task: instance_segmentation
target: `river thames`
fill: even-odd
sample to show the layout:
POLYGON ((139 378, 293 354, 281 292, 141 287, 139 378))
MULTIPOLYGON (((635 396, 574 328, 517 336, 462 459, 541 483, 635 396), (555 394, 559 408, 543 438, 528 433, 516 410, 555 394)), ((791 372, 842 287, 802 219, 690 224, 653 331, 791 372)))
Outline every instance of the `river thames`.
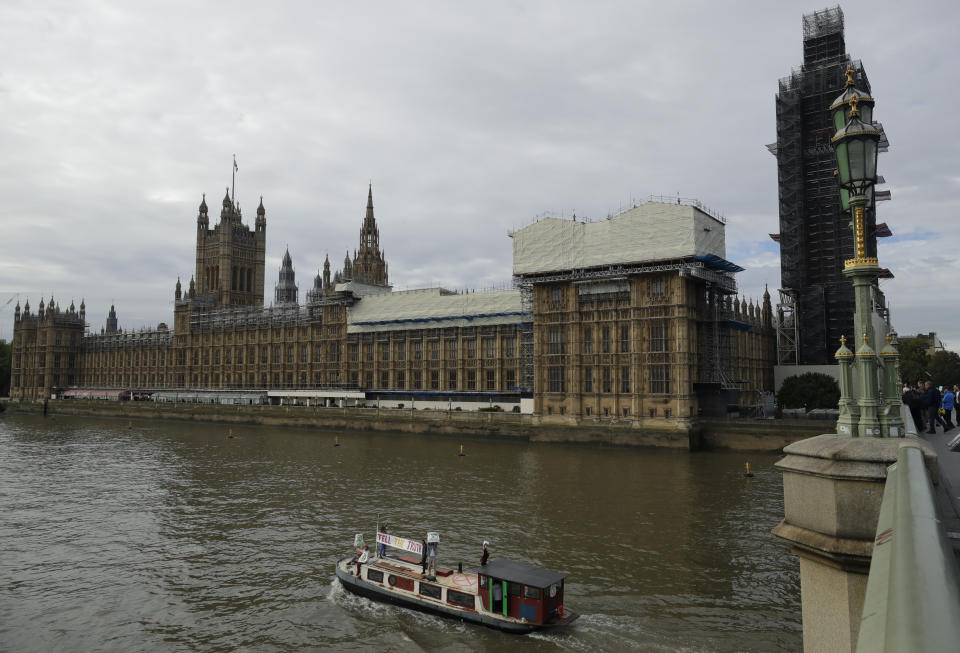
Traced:
POLYGON ((333 432, 288 428, 232 427, 176 422, 102 420, 8 414, 0 419, 0 651, 429 651, 452 650, 723 652, 798 651, 802 649, 798 562, 769 532, 782 516, 782 485, 775 455, 669 452, 383 433, 341 433, 335 448, 333 432), (356 531, 372 543, 378 512, 394 534, 420 538, 430 529, 441 532, 440 564, 475 568, 484 538, 491 542, 491 558, 508 557, 567 573, 565 605, 583 616, 568 630, 517 636, 371 602, 345 593, 334 579, 333 562, 350 549, 356 531), (750 461, 755 478, 742 476, 745 461, 750 461), (462 441, 466 456, 456 456, 462 441))

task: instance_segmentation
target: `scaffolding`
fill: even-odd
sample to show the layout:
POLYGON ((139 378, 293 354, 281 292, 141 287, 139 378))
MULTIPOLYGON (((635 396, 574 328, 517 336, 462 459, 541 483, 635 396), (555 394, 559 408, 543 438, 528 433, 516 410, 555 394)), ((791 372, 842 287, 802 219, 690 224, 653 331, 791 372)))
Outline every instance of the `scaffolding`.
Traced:
POLYGON ((777 304, 776 339, 778 365, 798 365, 798 348, 799 342, 798 323, 796 319, 796 299, 793 289, 779 289, 779 300, 777 304))
MULTIPOLYGON (((847 66, 853 66, 858 87, 869 94, 871 85, 860 61, 850 59, 845 51, 843 11, 834 7, 803 16, 804 64, 780 80, 776 102, 777 143, 767 148, 776 155, 778 167, 781 271, 781 304, 786 322, 778 328, 778 360, 802 364, 828 364, 833 362, 833 351, 841 335, 852 333, 854 300, 852 286, 842 273, 844 260, 852 257, 854 244, 847 214, 843 212, 834 173, 837 164, 830 140, 835 131, 828 108, 842 91, 847 66)), ((867 209, 867 256, 876 256, 875 211, 872 198, 867 209)))
MULTIPOLYGON (((514 284, 521 292, 522 313, 520 361, 521 369, 521 390, 532 391, 534 382, 533 307, 533 285, 560 282, 572 282, 576 284, 627 279, 633 275, 675 271, 681 278, 694 278, 703 282, 705 306, 700 307, 697 317, 697 331, 698 351, 708 353, 699 357, 696 382, 716 385, 725 390, 739 389, 739 384, 729 376, 732 368, 730 326, 748 328, 747 324, 738 321, 729 306, 730 297, 736 294, 737 288, 733 273, 743 269, 722 259, 703 257, 689 257, 680 260, 610 265, 599 268, 567 270, 541 274, 519 275, 514 276, 514 284)), ((669 314, 656 311, 647 317, 651 319, 662 319, 669 314)), ((657 305, 663 310, 671 307, 657 305)))

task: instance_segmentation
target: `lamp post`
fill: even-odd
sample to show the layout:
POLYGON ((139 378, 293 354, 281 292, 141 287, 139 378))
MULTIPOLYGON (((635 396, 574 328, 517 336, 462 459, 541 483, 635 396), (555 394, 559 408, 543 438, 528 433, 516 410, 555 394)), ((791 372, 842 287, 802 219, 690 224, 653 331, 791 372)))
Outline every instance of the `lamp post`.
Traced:
POLYGON ((847 67, 846 89, 831 106, 833 124, 837 130, 831 141, 836 153, 838 181, 841 189, 841 202, 851 210, 855 257, 845 261, 843 273, 853 281, 855 304, 853 353, 842 342, 837 354, 841 369, 841 395, 838 433, 853 437, 897 437, 903 434, 902 421, 899 416, 899 398, 892 404, 890 393, 896 391, 889 381, 898 361, 896 350, 889 340, 883 352, 884 366, 891 366, 885 376, 885 401, 881 402, 878 381, 879 358, 872 345, 875 341, 872 319, 872 286, 880 270, 877 258, 867 256, 865 244, 865 213, 876 179, 876 169, 880 132, 872 121, 874 99, 854 87, 853 67, 847 67), (851 375, 851 352, 858 375, 858 397, 855 404, 849 394, 851 375))

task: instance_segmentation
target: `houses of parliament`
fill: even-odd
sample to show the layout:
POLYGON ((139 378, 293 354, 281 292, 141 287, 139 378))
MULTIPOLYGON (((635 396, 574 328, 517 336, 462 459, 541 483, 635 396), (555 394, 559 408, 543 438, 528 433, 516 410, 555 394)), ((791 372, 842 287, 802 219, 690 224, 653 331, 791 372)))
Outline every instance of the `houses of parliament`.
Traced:
POLYGON ((186 288, 176 280, 172 328, 163 322, 152 330, 121 330, 115 306, 98 333, 86 324, 85 303, 62 308, 52 299, 15 307, 10 398, 27 401, 75 397, 108 397, 118 392, 161 401, 173 396, 212 402, 228 397, 258 397, 257 402, 333 402, 353 406, 372 400, 515 405, 550 422, 611 418, 637 423, 668 422, 714 413, 729 404, 754 404, 773 387, 774 333, 769 294, 756 304, 737 297, 734 273, 742 269, 725 259, 725 223, 698 202, 647 202, 599 222, 545 219, 512 233, 514 290, 459 293, 440 288, 393 291, 374 213, 371 185, 361 226, 359 247, 333 272, 328 258, 301 301, 289 250, 284 254, 271 305, 264 304, 267 219, 262 197, 251 227, 227 190, 213 228, 204 195, 196 219, 196 267, 186 288))

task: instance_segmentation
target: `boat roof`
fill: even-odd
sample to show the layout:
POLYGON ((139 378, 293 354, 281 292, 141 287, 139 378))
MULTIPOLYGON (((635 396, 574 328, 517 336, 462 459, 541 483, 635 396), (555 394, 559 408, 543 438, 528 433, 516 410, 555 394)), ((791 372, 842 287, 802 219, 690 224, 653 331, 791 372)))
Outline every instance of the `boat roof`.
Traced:
POLYGON ((503 580, 519 583, 533 587, 545 588, 564 579, 566 575, 561 573, 506 559, 490 560, 486 565, 476 568, 471 572, 482 574, 503 580))

